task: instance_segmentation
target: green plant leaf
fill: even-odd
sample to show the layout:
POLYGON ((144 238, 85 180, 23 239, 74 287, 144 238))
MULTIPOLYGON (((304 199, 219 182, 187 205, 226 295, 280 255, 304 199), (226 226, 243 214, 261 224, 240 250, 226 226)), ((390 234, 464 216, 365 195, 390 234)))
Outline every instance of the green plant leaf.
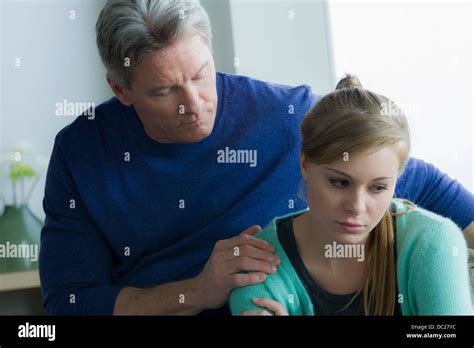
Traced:
POLYGON ((21 178, 23 178, 34 177, 36 174, 35 170, 30 166, 23 164, 19 163, 11 166, 9 176, 12 181, 15 182, 21 178))

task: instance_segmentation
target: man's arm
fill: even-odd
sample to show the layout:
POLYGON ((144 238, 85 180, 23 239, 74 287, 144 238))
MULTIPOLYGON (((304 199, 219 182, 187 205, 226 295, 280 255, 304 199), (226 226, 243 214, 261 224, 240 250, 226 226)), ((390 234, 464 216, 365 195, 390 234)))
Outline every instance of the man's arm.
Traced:
POLYGON ((189 280, 166 284, 147 289, 134 288, 130 287, 124 288, 117 297, 114 309, 114 315, 193 315, 197 314, 206 309, 203 300, 203 296, 199 294, 198 287, 198 279, 194 278, 189 280))
POLYGON ((45 309, 48 314, 74 315, 146 314, 194 314, 209 308, 220 308, 227 302, 230 291, 234 287, 263 282, 266 273, 273 273, 271 266, 277 265, 280 261, 274 254, 274 247, 252 235, 261 229, 254 225, 236 237, 217 242, 212 254, 202 273, 194 279, 161 285, 147 289, 133 288, 113 285, 113 252, 109 244, 91 221, 78 193, 60 145, 55 143, 49 166, 43 204, 47 219, 41 235, 40 274, 45 309), (253 272, 248 274, 243 274, 239 272, 253 272), (236 247, 239 251, 236 255, 236 247))
POLYGON ((123 287, 113 285, 112 280, 113 258, 112 251, 108 243, 99 232, 96 226, 91 222, 77 190, 67 164, 66 157, 60 145, 56 139, 51 157, 47 175, 43 205, 46 216, 45 223, 41 233, 41 246, 39 268, 45 311, 49 314, 73 315, 78 314, 108 315, 112 314, 116 297, 123 287))
POLYGON ((231 289, 264 282, 267 274, 277 272, 271 268, 276 267, 281 261, 274 253, 274 247, 264 241, 252 235, 260 231, 259 226, 252 226, 235 237, 217 242, 209 259, 201 273, 193 279, 161 285, 149 289, 129 288, 123 289, 117 298, 114 311, 114 315, 161 315, 172 314, 193 315, 207 309, 218 309, 227 303, 231 289))
MULTIPOLYGON (((396 189, 396 197, 408 199, 423 208, 449 218, 463 229, 467 240, 474 239, 474 237, 470 237, 474 232, 474 226, 472 223, 474 220, 474 195, 458 182, 439 170, 431 164, 418 159, 410 158, 404 172, 398 181, 396 189)), ((473 247, 474 243, 468 246, 473 247)))

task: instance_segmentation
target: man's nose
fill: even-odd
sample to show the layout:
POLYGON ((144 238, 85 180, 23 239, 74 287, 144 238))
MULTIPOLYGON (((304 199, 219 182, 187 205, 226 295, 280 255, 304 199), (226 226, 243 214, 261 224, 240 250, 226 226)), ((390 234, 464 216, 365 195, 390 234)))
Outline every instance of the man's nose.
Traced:
POLYGON ((202 107, 204 103, 203 99, 199 96, 199 92, 197 88, 188 84, 182 87, 182 102, 179 106, 178 113, 182 115, 185 114, 193 114, 200 115, 202 107))

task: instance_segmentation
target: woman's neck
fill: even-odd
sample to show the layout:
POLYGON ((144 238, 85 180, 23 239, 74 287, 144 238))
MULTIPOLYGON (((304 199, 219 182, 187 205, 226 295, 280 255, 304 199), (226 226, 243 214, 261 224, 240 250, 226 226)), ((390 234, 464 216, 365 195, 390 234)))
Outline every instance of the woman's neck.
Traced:
MULTIPOLYGON (((318 283, 327 290, 334 293, 341 293, 352 292, 351 288, 356 291, 361 287, 365 278, 366 262, 365 256, 361 259, 356 257, 326 257, 327 246, 334 247, 334 237, 331 236, 330 231, 324 231, 311 216, 310 211, 294 219, 293 228, 297 246, 300 256, 309 272, 318 283), (323 286, 325 282, 327 286, 323 286)), ((360 244, 363 245, 363 251, 368 251, 366 249, 367 239, 360 244)))

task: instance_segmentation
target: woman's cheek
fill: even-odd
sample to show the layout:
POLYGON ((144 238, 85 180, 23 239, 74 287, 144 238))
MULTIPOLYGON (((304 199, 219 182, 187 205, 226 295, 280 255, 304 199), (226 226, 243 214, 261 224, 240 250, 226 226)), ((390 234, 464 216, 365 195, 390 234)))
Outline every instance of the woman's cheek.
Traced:
POLYGON ((335 209, 337 205, 338 192, 333 192, 334 190, 326 185, 321 183, 318 185, 314 185, 311 190, 309 200, 310 208, 320 210, 318 211, 330 210, 335 209))

